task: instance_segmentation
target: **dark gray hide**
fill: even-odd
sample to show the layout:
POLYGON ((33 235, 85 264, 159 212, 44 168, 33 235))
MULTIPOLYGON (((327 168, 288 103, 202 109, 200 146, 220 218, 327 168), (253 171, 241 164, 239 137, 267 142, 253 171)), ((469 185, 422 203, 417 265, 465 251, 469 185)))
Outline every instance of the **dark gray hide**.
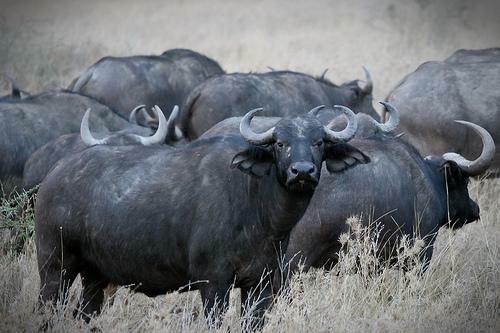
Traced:
POLYGON ((434 156, 424 160, 412 146, 390 135, 379 133, 374 135, 367 130, 368 137, 360 135, 349 143, 364 152, 371 160, 370 165, 361 165, 354 169, 349 169, 333 177, 328 174, 323 176, 303 217, 292 231, 284 263, 291 262, 289 266, 284 266, 283 275, 275 275, 275 288, 279 287, 288 274, 295 272, 301 268, 306 272, 311 267, 332 267, 338 260, 337 254, 341 249, 339 238, 341 234, 348 232, 349 227, 345 221, 352 216, 361 216, 364 227, 373 226, 375 220, 380 232, 380 253, 382 258, 389 259, 395 246, 402 235, 407 235, 413 240, 417 235, 423 239, 425 246, 421 255, 425 270, 432 256, 434 240, 440 227, 447 226, 458 228, 479 218, 479 207, 469 196, 467 185, 469 174, 454 162, 445 160, 442 156, 434 156), (355 201, 352 194, 352 190, 356 191, 355 201))
POLYGON ((372 88, 371 79, 362 89, 358 81, 354 81, 338 86, 322 78, 315 78, 305 74, 288 71, 274 71, 266 73, 235 73, 216 76, 204 82, 191 93, 181 108, 180 122, 179 126, 187 139, 194 140, 215 124, 227 118, 244 115, 248 109, 262 106, 265 111, 262 116, 289 117, 296 116, 318 105, 325 105, 331 107, 336 104, 347 106, 355 112, 363 112, 378 118, 377 114, 372 105, 372 88))
POLYGON ((91 108, 94 114, 92 121, 92 128, 101 133, 107 133, 119 130, 127 125, 127 121, 114 113, 107 107, 92 99, 75 93, 65 92, 49 92, 16 100, 5 101, 0 103, 0 157, 0 181, 3 186, 4 194, 9 194, 15 189, 21 189, 24 164, 35 150, 50 141, 64 134, 78 132, 80 127, 80 121, 86 109, 91 108))
MULTIPOLYGON (((82 273, 84 313, 99 311, 105 286, 111 282, 121 285, 134 285, 133 289, 152 296, 179 289, 183 291, 199 289, 207 312, 214 308, 216 296, 219 301, 215 310, 218 315, 226 308, 231 284, 242 289, 242 303, 252 302, 252 297, 262 297, 261 302, 255 310, 254 316, 260 317, 271 299, 271 273, 277 266, 280 246, 285 246, 291 229, 304 213, 318 181, 323 160, 330 164, 354 157, 357 163, 367 163, 363 154, 344 143, 331 143, 333 131, 327 130, 311 114, 298 118, 280 120, 272 133, 254 134, 243 128, 242 133, 250 141, 260 140, 261 144, 249 144, 239 135, 227 135, 200 140, 173 150, 157 147, 124 146, 120 147, 96 146, 60 161, 40 185, 35 210, 37 254, 42 287, 41 300, 55 299, 62 283, 69 287, 78 273, 82 273)), ((355 133, 354 119, 346 130, 335 134, 344 141, 355 133)), ((251 121, 252 113, 245 120, 251 121)))
POLYGON ((92 97, 105 104, 125 117, 128 117, 132 109, 139 104, 145 104, 148 109, 158 104, 165 112, 166 118, 175 105, 180 105, 192 90, 196 86, 211 76, 224 72, 217 62, 201 54, 190 50, 180 49, 171 49, 158 56, 105 57, 86 70, 70 84, 69 89, 92 97))
MULTIPOLYGON (((468 121, 479 125, 491 133, 495 142, 500 142, 500 48, 480 50, 459 50, 444 61, 435 61, 427 62, 419 66, 416 71, 406 76, 388 96, 386 100, 396 106, 401 111, 401 130, 406 133, 405 139, 416 147, 422 155, 439 154, 451 151, 457 152, 469 158, 473 158, 481 149, 481 140, 469 129, 452 121, 456 119, 468 121)), ((497 149, 497 154, 492 164, 492 169, 498 170, 500 166, 500 156, 497 149)))

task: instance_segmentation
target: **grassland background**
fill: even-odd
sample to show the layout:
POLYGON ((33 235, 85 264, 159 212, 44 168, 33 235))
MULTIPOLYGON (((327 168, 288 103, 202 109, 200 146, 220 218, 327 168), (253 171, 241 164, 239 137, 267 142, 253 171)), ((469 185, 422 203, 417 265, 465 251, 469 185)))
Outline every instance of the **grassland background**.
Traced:
POLYGON ((404 75, 426 60, 443 59, 459 48, 482 48, 500 45, 500 3, 496 0, 478 0, 434 1, 430 0, 272 1, 241 1, 219 0, 206 1, 158 0, 131 1, 19 0, 1 0, 0 25, 0 72, 6 72, 18 79, 20 84, 34 90, 65 86, 83 69, 105 55, 158 54, 169 48, 182 47, 194 49, 213 57, 228 71, 265 71, 268 66, 279 69, 284 68, 319 74, 326 68, 330 69, 327 76, 336 83, 362 77, 361 65, 367 66, 372 72, 375 82, 375 98, 380 101, 404 75))
MULTIPOLYGON (((327 76, 336 83, 362 77, 361 64, 371 69, 375 85, 375 100, 381 100, 402 77, 426 60, 443 59, 459 48, 480 48, 500 46, 500 1, 479 1, 384 0, 372 1, 232 1, 224 0, 202 1, 61 1, 0 1, 0 73, 7 73, 30 91, 39 91, 66 86, 79 72, 105 55, 158 54, 169 48, 182 47, 194 49, 216 59, 228 71, 265 71, 268 67, 297 70, 319 75, 324 69, 329 68, 327 76)), ((380 276, 367 278, 364 274, 341 271, 350 266, 348 261, 339 264, 339 274, 316 271, 296 279, 292 287, 292 303, 280 298, 270 313, 264 331, 304 331, 441 332, 500 331, 500 265, 499 182, 488 180, 471 184, 472 195, 481 204, 482 220, 455 232, 445 230, 439 235, 435 260, 423 279, 413 273, 387 269, 380 276)), ((107 305, 102 316, 87 325, 71 319, 72 308, 58 307, 57 316, 52 316, 51 330, 63 332, 96 329, 103 331, 203 331, 208 329, 199 315, 200 303, 197 293, 173 294, 152 299, 120 289, 113 305, 107 305)), ((19 255, 0 255, 0 331, 35 331, 49 316, 47 307, 44 314, 34 314, 38 289, 38 277, 33 242, 19 255)), ((239 329, 239 317, 233 304, 220 331, 239 329)), ((6 88, 5 82, 0 82, 0 90, 6 88)), ((72 292, 76 296, 80 290, 77 286, 72 292)))

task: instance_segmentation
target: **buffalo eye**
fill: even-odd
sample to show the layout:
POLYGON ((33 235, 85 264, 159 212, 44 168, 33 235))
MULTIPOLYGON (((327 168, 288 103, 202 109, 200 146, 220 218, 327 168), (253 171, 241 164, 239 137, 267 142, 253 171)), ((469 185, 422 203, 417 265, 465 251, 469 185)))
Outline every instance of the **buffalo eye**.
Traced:
POLYGON ((279 148, 283 148, 284 145, 283 142, 278 141, 277 144, 277 145, 279 148))
POLYGON ((314 146, 321 147, 323 143, 323 140, 321 140, 316 142, 315 141, 314 146))

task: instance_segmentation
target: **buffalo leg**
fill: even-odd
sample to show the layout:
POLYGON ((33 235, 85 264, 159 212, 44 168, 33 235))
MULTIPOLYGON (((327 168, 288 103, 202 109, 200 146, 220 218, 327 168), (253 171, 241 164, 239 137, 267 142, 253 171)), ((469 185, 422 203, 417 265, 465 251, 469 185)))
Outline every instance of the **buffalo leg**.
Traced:
POLYGON ((60 299, 63 305, 66 303, 69 289, 78 274, 78 269, 77 258, 70 254, 69 251, 64 252, 60 250, 60 246, 56 246, 46 257, 40 250, 38 254, 38 260, 40 280, 40 305, 49 301, 55 303, 60 299))
POLYGON ((261 329, 264 323, 264 313, 271 306, 273 291, 270 279, 265 279, 259 286, 252 288, 241 288, 241 314, 244 321, 243 328, 251 331, 261 329))
POLYGON ((222 317, 228 308, 231 283, 224 283, 218 282, 215 279, 214 282, 210 282, 204 285, 199 289, 204 307, 204 313, 206 318, 209 322, 209 326, 218 327, 222 324, 222 317))
POLYGON ((315 263, 322 260, 322 253, 328 253, 328 243, 325 242, 321 243, 318 242, 313 244, 314 246, 310 245, 301 247, 301 250, 294 252, 290 251, 290 253, 297 253, 292 256, 285 255, 282 267, 278 270, 276 272, 274 277, 273 286, 274 293, 283 292, 288 292, 290 280, 293 275, 298 272, 308 272, 310 268, 314 266, 315 263))
POLYGON ((303 270, 307 272, 311 266, 308 260, 312 256, 303 256, 298 254, 290 258, 286 255, 283 260, 283 265, 278 269, 275 272, 273 283, 273 290, 275 294, 282 292, 287 292, 289 289, 289 285, 292 275, 299 271, 301 267, 299 266, 303 265, 303 270))
MULTIPOLYGON (((44 249, 37 243, 37 259, 39 268, 40 282, 39 307, 42 307, 45 303, 50 302, 55 306, 59 299, 61 306, 65 307, 68 299, 68 292, 78 273, 78 268, 77 259, 67 251, 65 252, 61 250, 60 244, 58 244, 50 251, 44 251, 48 246, 44 249)), ((39 330, 42 331, 48 331, 50 324, 50 320, 44 320, 39 330)))
POLYGON ((422 268, 420 273, 422 274, 426 272, 429 266, 431 259, 432 259, 434 242, 435 242, 437 235, 437 233, 433 233, 432 235, 427 236, 428 238, 426 241, 424 238, 425 244, 425 249, 423 250, 422 251, 420 255, 420 259, 422 263, 422 268))
MULTIPOLYGON (((82 313, 84 321, 88 322, 92 316, 97 315, 100 313, 104 297, 104 289, 108 286, 109 282, 104 278, 99 273, 92 269, 86 269, 81 272, 83 291, 82 296, 79 307, 82 313)), ((77 315, 77 312, 74 313, 77 315)))

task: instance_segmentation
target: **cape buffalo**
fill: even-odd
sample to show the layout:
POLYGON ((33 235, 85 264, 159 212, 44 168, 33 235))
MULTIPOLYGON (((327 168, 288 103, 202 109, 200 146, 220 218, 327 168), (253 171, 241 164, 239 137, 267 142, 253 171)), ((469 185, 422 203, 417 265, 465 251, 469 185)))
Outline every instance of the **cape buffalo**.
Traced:
POLYGON ((56 139, 49 142, 35 151, 25 164, 23 176, 23 189, 29 189, 41 183, 45 177, 56 163, 66 156, 82 151, 90 146, 101 144, 110 145, 131 145, 135 144, 147 146, 149 145, 164 144, 165 139, 170 131, 174 130, 173 125, 178 114, 178 107, 175 107, 167 121, 159 108, 155 106, 155 111, 159 119, 159 125, 157 130, 151 137, 152 131, 150 128, 140 126, 136 124, 135 116, 138 110, 143 110, 145 106, 141 104, 132 111, 128 126, 124 129, 100 139, 96 139, 91 133, 89 127, 89 122, 90 110, 87 110, 82 120, 80 130, 80 134, 74 133, 60 136, 56 139))
MULTIPOLYGON (((447 153, 441 156, 430 156, 424 159, 413 147, 391 135, 382 133, 366 135, 351 140, 350 144, 362 151, 368 156, 371 161, 369 169, 364 165, 346 171, 333 177, 326 175, 322 178, 304 215, 292 231, 284 262, 291 266, 284 266, 284 278, 299 269, 299 262, 303 263, 302 269, 306 271, 311 267, 332 267, 338 260, 337 254, 341 249, 340 235, 350 230, 346 220, 353 215, 363 215, 362 223, 366 226, 375 220, 380 232, 379 239, 381 254, 386 258, 390 257, 392 249, 401 235, 409 235, 411 240, 418 236, 422 238, 426 247, 422 253, 423 268, 426 268, 432 256, 434 240, 440 227, 444 226, 458 228, 479 218, 479 207, 469 196, 467 185, 469 177, 481 174, 487 169, 495 153, 493 140, 486 130, 474 124, 463 121, 457 121, 476 132, 481 137, 484 147, 480 157, 474 161, 469 161, 454 153, 447 153), (354 201, 351 192, 351 188, 359 188, 354 201)), ((276 275, 275 288, 280 286, 280 277, 276 275)))
POLYGON ((103 296, 103 290, 110 282, 120 285, 133 285, 135 290, 153 296, 175 290, 200 290, 207 317, 213 311, 217 319, 226 307, 231 286, 242 288, 242 305, 259 301, 253 314, 260 319, 268 304, 271 293, 270 273, 276 268, 281 245, 285 248, 290 231, 303 214, 319 181, 323 160, 329 171, 346 169, 368 161, 365 155, 345 142, 355 135, 357 123, 354 113, 347 108, 341 107, 350 120, 344 130, 334 131, 320 123, 313 115, 307 114, 291 119, 283 119, 266 132, 256 133, 249 126, 258 109, 248 112, 240 122, 240 134, 214 137, 169 150, 162 147, 114 146, 95 146, 60 161, 45 178, 39 189, 35 210, 37 255, 41 282, 41 301, 56 300, 61 289, 69 287, 78 273, 83 277, 83 312, 88 315, 99 311, 103 296))
MULTIPOLYGON (((387 101, 396 106, 401 112, 401 128, 406 133, 405 137, 407 141, 414 145, 423 155, 436 154, 442 154, 449 151, 453 151, 472 158, 480 150, 481 142, 469 127, 456 124, 452 120, 460 119, 475 123, 486 129, 493 137, 496 143, 500 141, 500 48, 479 50, 459 50, 444 61, 432 61, 422 64, 412 73, 406 76, 393 90, 387 97, 387 101)), ((500 166, 500 155, 498 151, 492 163, 492 169, 498 170, 500 166)))
POLYGON ((127 125, 127 121, 111 111, 108 107, 88 97, 69 92, 49 92, 20 99, 14 99, 0 102, 0 157, 0 182, 3 187, 3 194, 8 195, 13 191, 21 188, 24 164, 34 151, 46 143, 64 134, 78 132, 80 125, 80 121, 86 109, 91 108, 95 115, 92 122, 93 128, 100 133, 106 133, 119 130, 127 125))
POLYGON ((329 106, 340 104, 351 108, 356 112, 364 112, 374 117, 378 117, 372 105, 372 80, 366 68, 367 83, 361 88, 359 81, 352 81, 338 86, 323 78, 315 78, 305 74, 288 71, 275 71, 264 73, 236 73, 219 75, 209 79, 193 90, 186 100, 181 108, 180 121, 179 125, 185 137, 189 140, 195 139, 215 124, 227 118, 244 115, 246 111, 259 105, 263 106, 266 111, 263 115, 267 116, 286 117, 295 116, 315 106, 323 104, 329 106))
POLYGON ((85 71, 71 83, 68 89, 92 97, 105 104, 125 117, 128 117, 130 112, 136 105, 143 104, 148 108, 158 105, 169 113, 175 105, 180 105, 194 87, 213 75, 225 73, 217 62, 199 53, 184 49, 173 49, 165 52, 161 55, 120 57, 104 57, 85 71))

